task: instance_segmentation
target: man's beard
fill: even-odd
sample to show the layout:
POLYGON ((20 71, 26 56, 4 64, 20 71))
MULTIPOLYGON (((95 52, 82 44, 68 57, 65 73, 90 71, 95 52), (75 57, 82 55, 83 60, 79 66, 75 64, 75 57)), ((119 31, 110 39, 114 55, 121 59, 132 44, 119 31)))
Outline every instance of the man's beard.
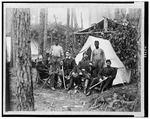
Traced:
POLYGON ((107 65, 108 69, 110 66, 111 65, 107 65))
POLYGON ((100 48, 98 47, 100 46, 96 46, 96 49, 100 48))

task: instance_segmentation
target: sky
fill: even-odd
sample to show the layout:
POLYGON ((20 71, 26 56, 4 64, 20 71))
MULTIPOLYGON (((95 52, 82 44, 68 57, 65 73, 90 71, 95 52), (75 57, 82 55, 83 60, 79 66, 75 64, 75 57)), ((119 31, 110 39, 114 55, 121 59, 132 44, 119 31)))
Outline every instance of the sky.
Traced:
MULTIPOLYGON (((40 17, 39 18, 41 8, 47 8, 48 10, 48 23, 51 22, 51 23, 55 21, 54 16, 55 14, 57 21, 58 22, 62 22, 62 24, 66 24, 67 20, 67 8, 73 8, 76 10, 77 20, 79 27, 81 27, 81 13, 82 11, 83 23, 83 27, 84 29, 90 27, 91 25, 91 24, 96 23, 102 20, 104 15, 104 17, 111 17, 113 20, 114 16, 114 12, 115 8, 127 8, 125 9, 137 7, 138 8, 142 6, 140 2, 138 2, 136 3, 128 5, 130 4, 104 4, 100 3, 95 4, 89 3, 79 4, 71 3, 66 4, 58 3, 41 4, 39 3, 8 3, 3 6, 6 8, 30 8, 31 18, 31 24, 39 23, 40 17), (90 24, 89 16, 90 12, 91 14, 91 22, 90 24)), ((12 10, 11 10, 6 13, 8 13, 7 17, 8 16, 6 20, 8 21, 6 27, 6 32, 9 31, 10 31, 11 19, 12 14, 12 10)))
MULTIPOLYGON (((107 7, 105 10, 103 6, 95 8, 90 7, 92 8, 85 7, 81 8, 83 7, 74 7, 76 11, 77 18, 77 22, 80 28, 81 26, 81 14, 82 12, 83 22, 83 28, 87 28, 90 27, 90 23, 89 18, 90 12, 91 14, 91 24, 95 23, 103 19, 103 16, 108 17, 108 12, 107 7)), ((57 22, 62 22, 62 24, 66 24, 67 22, 67 8, 63 8, 59 7, 60 8, 48 8, 48 23, 51 22, 51 23, 56 21, 55 20, 54 15, 55 15, 57 22)), ((39 23, 40 16, 39 18, 40 11, 40 8, 32 8, 31 11, 31 22, 32 24, 39 23)), ((70 12, 71 14, 71 9, 70 12)), ((114 9, 113 10, 114 12, 114 9)))
MULTIPOLYGON (((80 4, 70 3, 61 4, 63 3, 51 3, 47 4, 33 3, 8 3, 4 5, 4 8, 24 8, 30 8, 31 20, 31 24, 39 24, 40 16, 39 18, 41 8, 47 8, 48 10, 48 23, 51 22, 55 22, 54 15, 56 16, 57 22, 62 22, 62 24, 66 24, 67 22, 67 8, 73 8, 76 10, 77 22, 80 28, 81 26, 81 13, 82 11, 83 23, 83 29, 85 29, 91 26, 91 24, 99 22, 100 21, 103 19, 103 15, 105 17, 114 18, 114 10, 117 8, 125 8, 128 12, 128 8, 143 8, 143 6, 144 6, 142 2, 136 2, 133 4, 105 4, 95 3, 97 4, 89 3, 80 4), (91 14, 90 20, 89 19, 89 14, 91 14), (91 23, 90 22, 91 20, 91 23)), ((11 30, 11 25, 12 9, 7 10, 5 9, 4 10, 4 12, 8 14, 7 15, 5 14, 4 20, 6 24, 4 25, 7 25, 3 28, 6 28, 4 32, 9 33, 11 30)), ((9 48, 11 43, 9 41, 9 48)))

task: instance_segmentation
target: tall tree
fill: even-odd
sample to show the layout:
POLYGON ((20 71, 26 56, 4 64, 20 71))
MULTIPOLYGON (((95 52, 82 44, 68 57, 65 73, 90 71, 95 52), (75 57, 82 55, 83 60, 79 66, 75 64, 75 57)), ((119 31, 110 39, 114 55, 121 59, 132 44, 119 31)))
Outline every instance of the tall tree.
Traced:
POLYGON ((12 22, 13 30, 13 36, 12 38, 15 43, 15 49, 16 59, 15 64, 16 62, 17 78, 16 92, 17 100, 17 110, 20 111, 33 111, 34 109, 34 102, 33 89, 33 85, 31 69, 32 68, 31 63, 31 50, 30 27, 30 9, 26 8, 27 9, 19 8, 14 8, 13 11, 13 18, 12 22))
POLYGON ((73 27, 73 20, 74 16, 73 12, 73 8, 71 8, 71 27, 73 27))
POLYGON ((47 15, 48 13, 46 8, 42 8, 40 12, 40 22, 39 35, 40 33, 39 38, 39 54, 43 56, 43 60, 45 64, 46 58, 46 51, 47 37, 47 20, 48 22, 47 18, 48 19, 47 15))
POLYGON ((69 36, 69 30, 70 18, 70 9, 68 7, 67 12, 67 29, 66 33, 67 31, 66 36, 66 50, 67 48, 69 36))
POLYGON ((73 9, 74 13, 73 11, 74 17, 74 27, 77 28, 78 26, 76 13, 76 9, 73 9))
POLYGON ((48 10, 46 8, 45 11, 45 17, 44 30, 44 50, 46 53, 47 40, 47 28, 48 22, 47 24, 48 20, 48 16, 47 18, 48 14, 48 10))

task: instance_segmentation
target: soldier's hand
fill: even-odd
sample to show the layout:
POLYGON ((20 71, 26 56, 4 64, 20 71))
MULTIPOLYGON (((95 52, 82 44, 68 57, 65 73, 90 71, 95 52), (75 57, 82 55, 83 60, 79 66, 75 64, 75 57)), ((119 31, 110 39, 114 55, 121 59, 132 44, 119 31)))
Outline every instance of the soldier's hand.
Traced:
POLYGON ((92 66, 92 63, 89 63, 90 66, 92 66))
POLYGON ((79 75, 82 75, 82 72, 80 72, 79 75))
POLYGON ((74 72, 72 73, 73 77, 77 77, 78 74, 74 72))
POLYGON ((99 78, 99 82, 103 81, 101 80, 103 79, 99 78))
POLYGON ((108 77, 103 76, 103 78, 105 81, 108 77))
POLYGON ((68 76, 67 78, 69 81, 70 77, 70 76, 68 76))

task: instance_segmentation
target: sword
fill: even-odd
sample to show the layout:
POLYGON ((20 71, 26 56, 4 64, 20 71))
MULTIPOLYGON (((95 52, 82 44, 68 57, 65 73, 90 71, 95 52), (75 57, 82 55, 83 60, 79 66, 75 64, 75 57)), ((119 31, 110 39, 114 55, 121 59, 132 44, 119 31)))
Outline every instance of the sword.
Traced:
POLYGON ((101 83, 107 79, 103 79, 105 80, 102 80, 97 83, 88 89, 92 89, 93 88, 101 83))
POLYGON ((63 78, 64 88, 66 89, 65 81, 64 77, 64 73, 63 66, 62 64, 62 72, 63 78))

